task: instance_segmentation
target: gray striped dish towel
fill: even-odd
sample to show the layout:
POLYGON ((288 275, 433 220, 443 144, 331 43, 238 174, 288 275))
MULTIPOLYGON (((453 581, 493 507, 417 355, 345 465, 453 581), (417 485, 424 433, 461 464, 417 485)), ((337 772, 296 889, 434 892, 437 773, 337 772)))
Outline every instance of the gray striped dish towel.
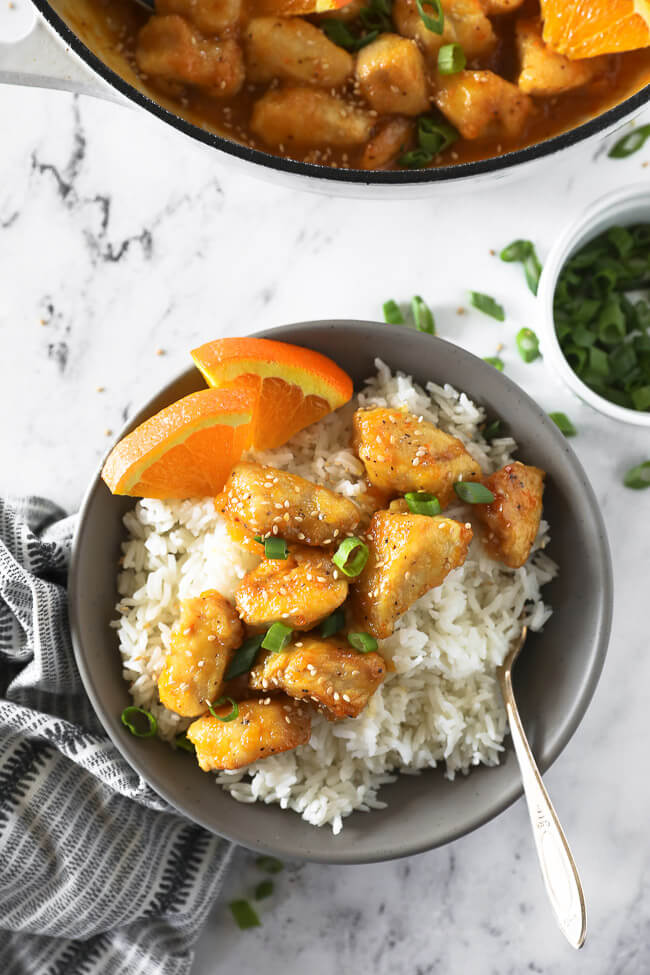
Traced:
POLYGON ((74 662, 68 625, 65 580, 75 520, 48 501, 32 498, 12 504, 0 500, 0 973, 6 975, 182 975, 191 969, 194 942, 219 891, 233 846, 176 815, 127 764, 104 733, 85 694, 74 662))

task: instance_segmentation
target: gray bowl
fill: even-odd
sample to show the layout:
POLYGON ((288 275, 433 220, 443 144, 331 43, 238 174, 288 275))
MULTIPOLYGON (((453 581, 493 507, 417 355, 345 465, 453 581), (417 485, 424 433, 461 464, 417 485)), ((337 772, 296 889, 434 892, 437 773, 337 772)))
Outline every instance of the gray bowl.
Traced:
MULTIPOLYGON (((213 777, 202 772, 186 753, 176 753, 162 742, 133 738, 120 723, 120 713, 131 702, 122 676, 116 634, 109 626, 116 600, 116 568, 124 533, 122 517, 134 500, 112 497, 97 473, 90 485, 81 512, 70 571, 70 612, 75 654, 85 687, 108 734, 127 760, 158 793, 190 819, 249 848, 277 855, 334 863, 374 862, 412 854, 446 844, 492 819, 522 794, 515 754, 509 746, 499 767, 476 769, 450 783, 439 769, 404 777, 380 790, 388 808, 347 817, 342 833, 334 838, 329 828, 313 828, 293 813, 272 805, 238 803, 216 785, 213 777)), ((525 727, 541 769, 547 769, 573 735, 591 700, 603 665, 611 624, 612 598, 611 564, 605 528, 594 493, 571 447, 540 407, 507 377, 457 346, 418 332, 366 322, 338 321, 290 325, 261 334, 297 343, 331 356, 350 374, 357 385, 373 373, 375 356, 423 384, 429 380, 452 383, 505 422, 520 446, 519 457, 548 471, 544 513, 551 525, 549 553, 561 567, 559 577, 544 590, 555 611, 541 634, 532 634, 515 670, 515 687, 525 727)), ((145 406, 120 433, 121 437, 150 415, 177 398, 204 386, 198 371, 190 368, 145 406)))

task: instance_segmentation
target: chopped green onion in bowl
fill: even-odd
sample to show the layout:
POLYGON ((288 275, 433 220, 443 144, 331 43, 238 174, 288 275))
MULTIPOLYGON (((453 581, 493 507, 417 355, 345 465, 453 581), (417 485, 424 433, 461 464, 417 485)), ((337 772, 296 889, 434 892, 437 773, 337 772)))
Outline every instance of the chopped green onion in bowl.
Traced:
POLYGON ((491 503, 495 500, 495 496, 486 486, 479 482, 469 481, 460 481, 453 484, 456 495, 463 501, 472 504, 484 504, 491 503))
POLYGON ((440 514, 441 508, 438 498, 434 495, 423 491, 410 492, 405 495, 405 499, 411 513, 429 516, 430 517, 440 514))
POLYGON ((332 559, 333 562, 342 573, 349 578, 355 578, 362 572, 368 560, 369 554, 368 546, 359 538, 352 536, 342 541, 332 559))
POLYGON ((470 291, 470 303, 474 308, 495 319, 502 322, 505 320, 505 312, 503 307, 493 298, 486 294, 473 291, 470 291))
POLYGON ((140 738, 150 738, 155 736, 157 731, 157 721, 154 715, 148 710, 132 705, 124 709, 121 715, 121 721, 133 736, 140 738))
POLYGON ((347 636, 348 641, 353 648, 362 653, 367 653, 376 651, 378 647, 378 643, 376 639, 368 633, 362 632, 349 632, 347 636))
POLYGON ((290 626, 278 621, 270 626, 263 638, 261 643, 261 647, 266 650, 277 653, 281 651, 288 645, 292 638, 293 630, 290 626))

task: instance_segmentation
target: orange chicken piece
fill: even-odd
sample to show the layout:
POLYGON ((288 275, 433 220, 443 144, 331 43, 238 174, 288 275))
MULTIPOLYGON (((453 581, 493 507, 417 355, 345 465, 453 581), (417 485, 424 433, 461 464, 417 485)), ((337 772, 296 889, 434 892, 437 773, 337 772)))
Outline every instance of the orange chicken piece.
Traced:
POLYGON ((171 645, 158 680, 159 697, 164 706, 182 716, 194 717, 208 710, 208 704, 218 697, 225 670, 232 656, 232 651, 241 645, 243 638, 243 627, 233 606, 215 590, 203 592, 200 597, 187 599, 182 602, 180 616, 172 631, 171 645))
POLYGON ((279 620, 294 629, 307 630, 329 615, 346 600, 348 592, 348 583, 341 575, 325 552, 296 545, 285 560, 264 559, 257 568, 247 575, 234 595, 240 616, 249 626, 262 629, 279 620))
POLYGON ((292 698, 310 700, 336 719, 356 717, 366 706, 370 698, 385 677, 386 664, 381 655, 375 652, 364 654, 353 649, 345 639, 304 636, 284 651, 277 653, 267 653, 250 672, 250 684, 256 691, 282 690, 292 698))
POLYGON ((481 476, 480 466, 470 455, 460 440, 442 431, 427 421, 420 422, 414 414, 399 409, 378 408, 360 409, 354 415, 354 445, 366 468, 368 478, 375 487, 393 494, 403 494, 413 491, 426 491, 436 495, 442 507, 446 506, 453 497, 453 484, 459 480, 478 480, 481 476))
POLYGON ((393 632, 396 621, 423 594, 441 584, 449 573, 465 561, 473 533, 470 527, 452 519, 389 511, 381 511, 374 514, 366 538, 370 553, 367 565, 353 588, 352 604, 364 629, 377 638, 386 638, 393 632))
POLYGON ((485 524, 487 531, 484 540, 489 553, 511 568, 521 567, 527 560, 539 529, 542 510, 542 500, 545 472, 541 469, 515 461, 486 478, 483 483, 495 496, 495 501, 489 504, 479 504, 472 506, 476 516, 485 524))
POLYGON ((230 703, 214 709, 217 718, 211 714, 205 715, 192 723, 187 731, 187 737, 195 746, 198 764, 203 771, 232 770, 244 767, 254 762, 295 748, 309 741, 311 730, 311 718, 307 707, 282 695, 273 699, 243 701, 238 704, 239 712, 235 719, 225 722, 218 719, 228 715, 232 709, 230 703))

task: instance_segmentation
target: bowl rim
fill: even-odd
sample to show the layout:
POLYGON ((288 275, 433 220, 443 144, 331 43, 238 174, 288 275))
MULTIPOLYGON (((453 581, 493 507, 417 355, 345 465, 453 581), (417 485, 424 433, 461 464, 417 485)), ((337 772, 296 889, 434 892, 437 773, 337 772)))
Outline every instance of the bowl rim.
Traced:
MULTIPOLYGON (((102 727, 124 759, 160 797, 181 815, 212 833, 259 852, 316 862, 344 865, 378 862, 414 855, 448 844, 476 830, 502 813, 523 795, 523 787, 519 778, 496 799, 471 817, 469 821, 434 842, 429 838, 412 838, 399 846, 379 847, 371 853, 349 855, 335 850, 327 854, 311 851, 309 856, 302 856, 257 838, 228 829, 218 833, 207 817, 188 814, 167 783, 169 779, 152 772, 138 754, 135 746, 138 740, 121 734, 119 720, 105 708, 82 646, 79 609, 82 589, 78 565, 87 525, 87 515, 97 489, 102 489, 101 470, 112 444, 106 450, 88 485, 79 512, 72 545, 69 573, 69 616, 74 654, 84 687, 102 727)), ((611 554, 604 520, 593 489, 574 451, 544 411, 523 389, 507 376, 497 372, 498 379, 525 400, 539 421, 545 425, 563 449, 564 459, 580 482, 589 509, 597 527, 597 544, 602 581, 592 665, 573 704, 569 719, 552 747, 536 760, 541 773, 547 772, 574 735, 590 704, 601 676, 608 648, 613 616, 613 576, 611 554)), ((315 332, 340 328, 358 327, 385 330, 386 324, 365 320, 332 319, 293 323, 252 333, 252 337, 271 338, 288 341, 297 328, 315 332)), ((184 377, 195 374, 195 367, 190 364, 141 406, 122 427, 115 439, 115 443, 151 413, 151 403, 169 391, 184 377)), ((456 344, 437 337, 414 332, 430 343, 453 347, 456 353, 476 361, 492 378, 496 371, 481 359, 456 344)))
POLYGON ((31 0, 46 21, 81 59, 107 83, 128 99, 158 118, 204 145, 221 150, 228 155, 266 169, 332 184, 403 186, 432 185, 465 180, 471 177, 508 171, 524 163, 543 158, 588 139, 611 128, 650 101, 650 82, 615 105, 574 127, 531 145, 486 159, 421 170, 379 170, 371 171, 336 168, 289 159, 243 145, 201 128, 170 111, 137 89, 104 63, 81 39, 47 0, 31 0))
POLYGON ((567 225, 555 242, 549 253, 541 273, 536 301, 537 318, 542 336, 542 353, 554 370, 575 395, 602 414, 619 421, 636 426, 650 427, 650 411, 637 411, 614 403, 596 393, 579 378, 567 361, 561 348, 555 328, 553 309, 555 291, 560 274, 570 256, 580 247, 606 228, 594 229, 603 218, 612 222, 606 225, 614 226, 618 216, 627 212, 634 203, 642 202, 650 208, 650 185, 638 182, 609 192, 595 200, 567 225))

